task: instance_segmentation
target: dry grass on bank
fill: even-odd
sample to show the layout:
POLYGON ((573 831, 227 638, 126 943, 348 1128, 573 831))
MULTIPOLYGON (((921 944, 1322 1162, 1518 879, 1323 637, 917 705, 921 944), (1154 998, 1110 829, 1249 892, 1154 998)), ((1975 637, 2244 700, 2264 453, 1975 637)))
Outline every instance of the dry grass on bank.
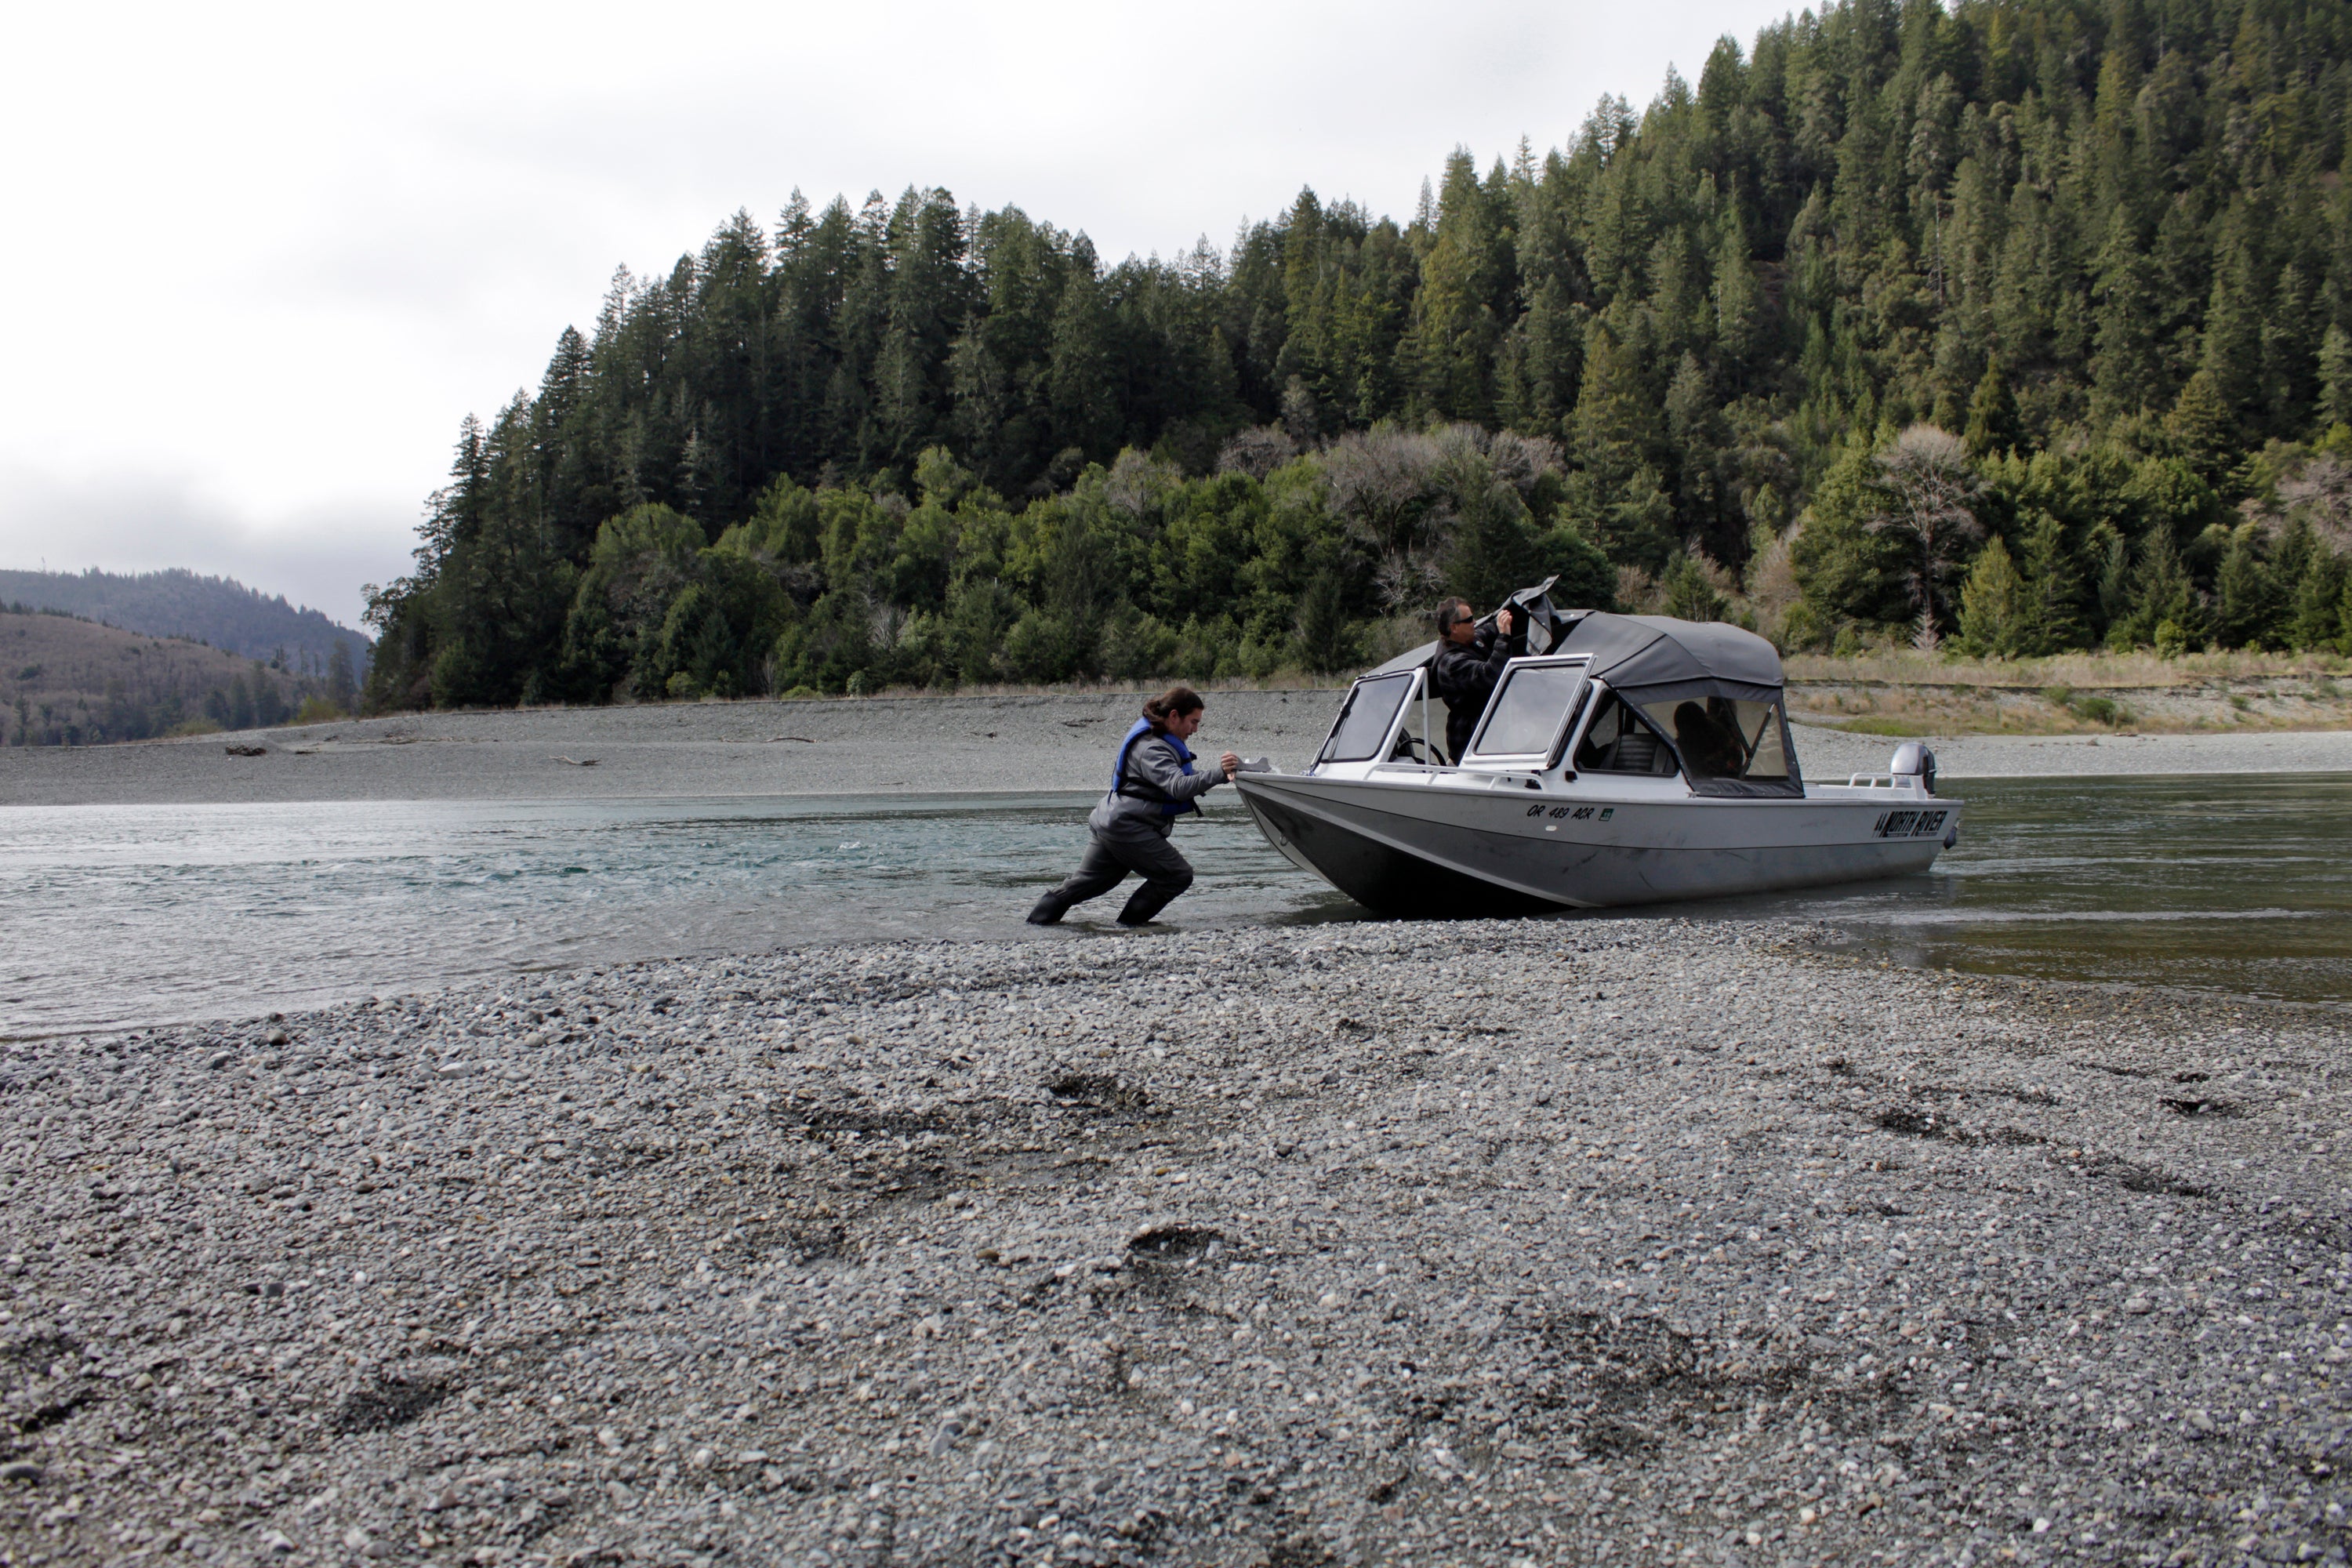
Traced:
POLYGON ((2352 664, 2336 656, 2229 652, 2162 659, 2151 654, 2073 654, 2030 660, 1968 659, 1894 649, 1845 658, 1806 654, 1785 660, 1793 713, 1863 733, 1887 735, 2049 734, 2114 731, 2184 732, 2242 730, 2334 730, 2352 728, 2352 664))
POLYGON ((2352 677, 2352 661, 2337 655, 2245 650, 2189 654, 2168 659, 2146 651, 2126 654, 2084 651, 2030 659, 1973 658, 1900 648, 1843 657, 1818 653, 1792 653, 1782 661, 1789 681, 1847 684, 1879 683, 1900 686, 2004 688, 2035 690, 2054 686, 2105 691, 2204 685, 2219 682, 2328 681, 2352 677))

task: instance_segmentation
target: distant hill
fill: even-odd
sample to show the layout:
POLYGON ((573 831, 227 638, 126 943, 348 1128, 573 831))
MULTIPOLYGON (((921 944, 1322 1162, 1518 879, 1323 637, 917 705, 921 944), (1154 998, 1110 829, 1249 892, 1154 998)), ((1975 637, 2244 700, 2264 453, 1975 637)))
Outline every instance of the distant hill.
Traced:
POLYGON ((309 677, 189 639, 152 637, 55 612, 0 611, 0 745, 76 745, 145 739, 170 733, 283 724, 310 698, 319 718, 351 706, 356 686, 348 661, 327 676, 309 677))
POLYGON ((268 596, 228 578, 202 576, 182 568, 127 576, 93 569, 80 574, 0 570, 0 605, 54 610, 150 636, 194 638, 246 658, 268 659, 283 651, 288 668, 322 673, 337 643, 343 644, 355 669, 364 672, 373 646, 365 636, 336 624, 320 612, 292 606, 284 596, 268 596))

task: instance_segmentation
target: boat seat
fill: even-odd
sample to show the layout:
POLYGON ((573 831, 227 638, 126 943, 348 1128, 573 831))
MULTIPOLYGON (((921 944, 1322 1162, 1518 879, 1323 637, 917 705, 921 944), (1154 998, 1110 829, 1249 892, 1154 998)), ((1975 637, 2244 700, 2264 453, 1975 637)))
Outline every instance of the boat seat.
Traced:
POLYGON ((1656 771, 1659 745, 1655 736, 1636 732, 1624 735, 1604 749, 1599 766, 1601 771, 1645 773, 1656 771))

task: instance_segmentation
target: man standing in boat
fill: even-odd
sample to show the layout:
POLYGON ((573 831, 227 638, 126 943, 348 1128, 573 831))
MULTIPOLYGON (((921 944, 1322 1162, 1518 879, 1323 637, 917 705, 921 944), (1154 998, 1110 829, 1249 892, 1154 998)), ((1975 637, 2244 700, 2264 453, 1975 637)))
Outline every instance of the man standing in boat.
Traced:
POLYGON ((1186 742, 1197 731, 1204 710, 1203 700, 1191 688, 1179 685, 1144 702, 1142 715, 1119 743, 1110 790, 1088 818, 1092 840, 1077 871, 1042 898, 1026 917, 1033 925, 1058 923, 1069 908, 1112 889, 1131 871, 1145 879, 1117 918, 1123 926, 1145 925, 1193 882, 1193 869, 1169 839, 1178 816, 1197 812, 1196 799, 1239 772, 1241 758, 1224 752, 1216 768, 1196 773, 1186 742))
POLYGON ((1525 654, 1525 635, 1514 635, 1514 617, 1507 606, 1498 613, 1494 629, 1480 629, 1469 603, 1456 596, 1444 601, 1435 615, 1441 643, 1431 670, 1432 686, 1448 709, 1445 751, 1448 762, 1458 763, 1509 658, 1525 654))

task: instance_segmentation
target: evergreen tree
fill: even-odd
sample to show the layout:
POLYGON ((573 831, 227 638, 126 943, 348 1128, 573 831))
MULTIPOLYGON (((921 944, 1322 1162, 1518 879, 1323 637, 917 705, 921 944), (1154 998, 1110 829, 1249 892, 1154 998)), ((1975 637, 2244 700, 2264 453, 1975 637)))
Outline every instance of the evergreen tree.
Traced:
POLYGON ((2014 657, 2023 652, 2031 634, 2031 595, 2002 540, 1995 534, 1981 550, 1962 588, 1958 618, 1960 650, 1970 654, 2014 657))
POLYGON ((2169 528, 2151 528, 2137 553, 2132 574, 2128 611, 2109 627, 2108 645, 2120 649, 2148 646, 2168 656, 2202 647, 2207 634, 2206 617, 2169 528))
POLYGON ((2042 657, 2081 646, 2084 631, 2080 608, 2081 585, 2072 553, 2067 547, 2063 525, 2052 514, 2040 512, 2026 532, 2023 553, 2024 603, 2014 650, 2020 657, 2042 657))
POLYGON ((2231 532, 2230 545, 2216 575, 2213 625, 2216 638, 2223 648, 2261 646, 2273 636, 2279 610, 2277 592, 2261 549, 2261 532, 2258 524, 2248 521, 2231 532))
POLYGON ((2290 593, 2284 631, 2289 646, 2299 651, 2347 651, 2343 600, 2352 582, 2343 557, 2324 547, 2313 547, 2304 553, 2302 566, 2290 593))
POLYGON ((2214 259, 2214 279, 2207 310, 2199 372, 2210 384, 2211 396, 2233 422, 2253 412, 2261 402, 2263 300, 2261 268, 2249 230, 2255 218, 2242 205, 2224 222, 2222 241, 2214 259))
MULTIPOLYGON (((2331 322, 2326 328, 2319 353, 2321 382, 2319 410, 2321 420, 2326 425, 2352 426, 2352 337, 2342 325, 2331 322)), ((2352 287, 2352 279, 2347 279, 2347 287, 2352 287)))
POLYGON ((1117 438, 1119 422, 1113 394, 1108 314, 1091 245, 1081 235, 1072 247, 1067 278, 1053 319, 1048 380, 1054 437, 1059 446, 1087 459, 1108 459, 1117 438))
POLYGON ((1438 417, 1484 422, 1492 419, 1495 401, 1492 361, 1503 333, 1513 284, 1512 234, 1503 194, 1481 184, 1468 150, 1459 148, 1447 161, 1433 231, 1422 262, 1422 286, 1414 297, 1413 325, 1404 349, 1416 366, 1412 379, 1417 405, 1438 417))
POLYGON ((2016 402, 2000 370, 1998 358, 1989 362, 1983 376, 1974 391, 1969 408, 1965 444, 1969 455, 1980 458, 2006 454, 2022 444, 2016 402))
POLYGON ((1717 588, 1709 575, 1706 560, 1696 552, 1686 552, 1677 557, 1659 583, 1664 615, 1702 623, 1721 619, 1728 608, 1728 601, 1717 588))
POLYGON ((2174 450, 2180 454, 2200 475, 2210 480, 2224 473, 2233 455, 2241 449, 2242 437, 2237 419, 2221 390, 2221 379, 2202 367, 2189 379, 2167 418, 2165 428, 2174 450))
POLYGON ((2097 321, 2093 372, 2095 410, 2104 419, 2121 418, 2166 403, 2156 306, 2160 283, 2155 267, 2140 243, 2128 213, 2119 205, 2111 223, 2108 239, 2099 258, 2095 296, 2097 321))

